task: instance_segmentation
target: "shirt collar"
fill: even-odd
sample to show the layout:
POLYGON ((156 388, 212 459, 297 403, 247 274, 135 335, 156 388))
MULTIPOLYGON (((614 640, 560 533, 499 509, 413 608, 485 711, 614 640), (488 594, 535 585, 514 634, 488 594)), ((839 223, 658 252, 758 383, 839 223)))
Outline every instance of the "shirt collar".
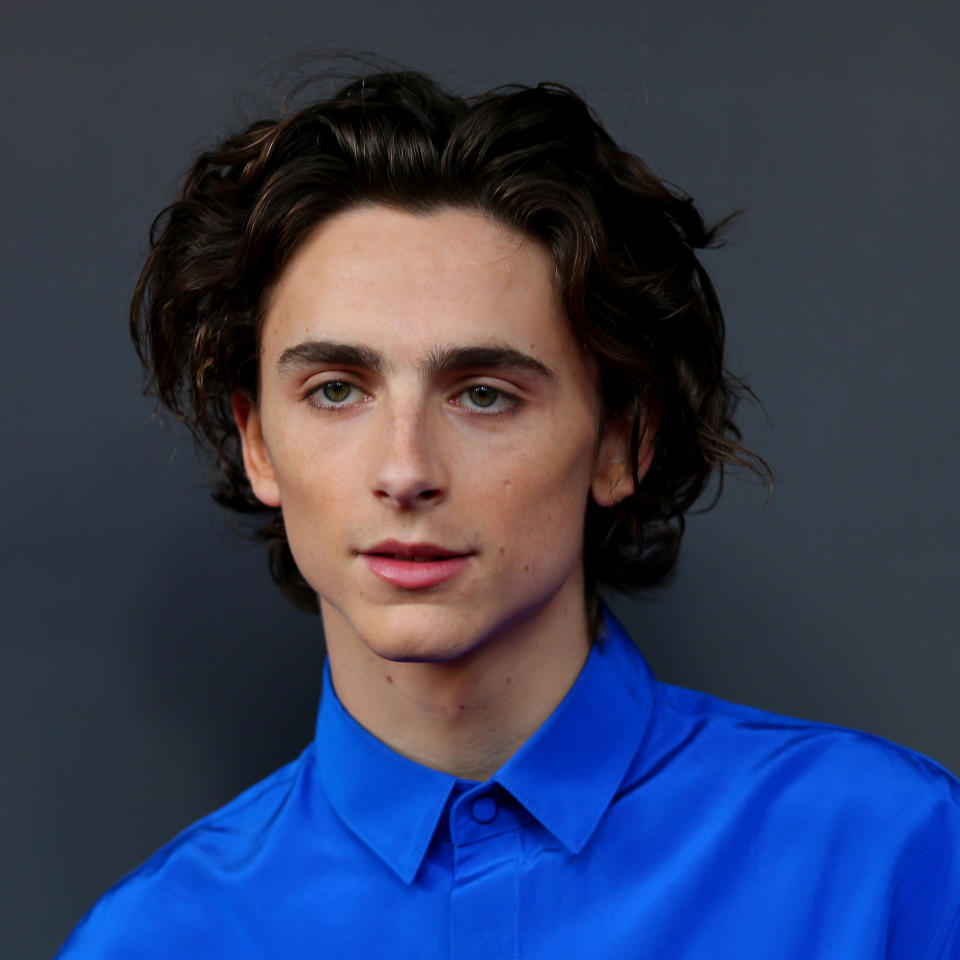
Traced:
MULTIPOLYGON (((573 854, 585 846, 624 778, 645 731, 653 703, 653 677, 641 655, 614 616, 604 606, 602 626, 586 662, 572 688, 540 728, 493 777, 573 854)), ((317 767, 322 786, 332 806, 346 825, 408 884, 416 876, 457 779, 401 756, 360 726, 347 712, 337 697, 326 665, 316 736, 317 767)))
POLYGON ((654 701, 654 681, 651 671, 627 633, 607 608, 603 607, 603 623, 586 662, 573 687, 536 733, 513 755, 494 777, 572 853, 578 853, 587 843, 627 773, 645 732, 654 701))
POLYGON ((395 752, 357 723, 341 704, 334 690, 328 660, 324 668, 323 686, 315 742, 319 777, 332 806, 348 827, 390 866, 406 884, 412 882, 425 855, 448 797, 457 781, 455 777, 419 764, 395 752))

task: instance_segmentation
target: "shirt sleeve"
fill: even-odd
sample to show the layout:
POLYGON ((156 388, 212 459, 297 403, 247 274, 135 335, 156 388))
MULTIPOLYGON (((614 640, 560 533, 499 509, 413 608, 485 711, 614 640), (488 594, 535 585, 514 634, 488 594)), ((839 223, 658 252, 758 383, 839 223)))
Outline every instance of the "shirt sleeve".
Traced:
POLYGON ((932 782, 922 795, 927 802, 916 805, 912 812, 906 803, 899 811, 904 822, 911 825, 900 862, 891 911, 892 923, 887 942, 887 957, 917 957, 921 960, 960 960, 960 788, 960 784, 945 772, 932 768, 928 771, 932 782))
POLYGON ((224 898, 215 884, 188 883, 178 872, 151 868, 155 865, 149 862, 108 890, 79 923, 56 955, 55 960, 208 960, 251 960, 253 954, 237 933, 241 925, 236 911, 224 910, 224 898))

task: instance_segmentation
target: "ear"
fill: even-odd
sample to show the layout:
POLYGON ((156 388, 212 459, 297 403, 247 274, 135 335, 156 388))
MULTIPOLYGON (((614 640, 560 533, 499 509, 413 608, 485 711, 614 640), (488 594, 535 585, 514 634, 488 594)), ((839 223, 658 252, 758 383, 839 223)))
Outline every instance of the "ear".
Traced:
POLYGON ((263 436, 260 416, 255 402, 246 394, 235 390, 231 397, 232 412, 241 440, 244 468, 254 494, 261 502, 270 507, 281 507, 281 500, 279 488, 269 452, 263 436))
MULTIPOLYGON (((633 422, 632 416, 626 416, 608 423, 605 427, 600 441, 591 488, 593 499, 600 507, 612 507, 636 491, 630 460, 630 444, 633 422)), ((653 461, 658 417, 654 411, 643 408, 640 413, 640 435, 636 476, 641 481, 653 461)))

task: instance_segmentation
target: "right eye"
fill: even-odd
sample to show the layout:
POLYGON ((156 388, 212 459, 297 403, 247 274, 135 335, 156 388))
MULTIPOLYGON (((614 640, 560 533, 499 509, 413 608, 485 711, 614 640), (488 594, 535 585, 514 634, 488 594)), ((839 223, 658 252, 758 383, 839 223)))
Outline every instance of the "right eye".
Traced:
POLYGON ((332 410, 355 406, 356 404, 364 402, 367 396, 359 387, 347 381, 339 379, 333 379, 320 384, 313 389, 308 395, 309 402, 323 410, 332 410))

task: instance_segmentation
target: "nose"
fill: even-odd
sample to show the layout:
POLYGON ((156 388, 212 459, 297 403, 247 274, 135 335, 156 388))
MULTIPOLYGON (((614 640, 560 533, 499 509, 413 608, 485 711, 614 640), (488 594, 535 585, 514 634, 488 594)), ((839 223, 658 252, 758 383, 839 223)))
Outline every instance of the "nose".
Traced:
POLYGON ((440 502, 446 494, 446 479, 439 455, 438 440, 431 428, 430 419, 422 404, 404 403, 387 412, 375 456, 373 476, 373 494, 383 503, 403 508, 420 508, 440 502))

